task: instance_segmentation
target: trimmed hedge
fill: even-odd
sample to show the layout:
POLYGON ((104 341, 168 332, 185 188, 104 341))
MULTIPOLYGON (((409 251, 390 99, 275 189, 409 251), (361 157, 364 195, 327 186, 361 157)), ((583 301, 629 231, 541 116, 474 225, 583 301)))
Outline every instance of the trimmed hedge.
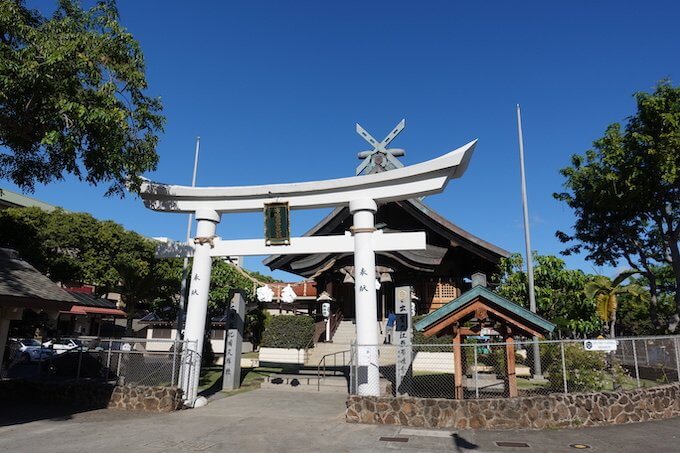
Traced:
POLYGON ((303 349, 308 346, 314 335, 315 329, 315 323, 313 318, 309 316, 282 315, 273 317, 266 327, 261 345, 265 347, 303 349))

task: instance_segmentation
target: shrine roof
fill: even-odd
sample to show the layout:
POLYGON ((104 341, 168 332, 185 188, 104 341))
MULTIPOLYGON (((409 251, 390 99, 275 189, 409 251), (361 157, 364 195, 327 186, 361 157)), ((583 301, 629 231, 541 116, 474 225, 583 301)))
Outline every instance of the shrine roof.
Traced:
POLYGON ((477 300, 482 299, 488 305, 500 308, 518 323, 534 327, 543 333, 549 333, 554 330, 555 325, 538 315, 499 295, 484 286, 476 286, 450 302, 436 310, 430 313, 422 319, 415 323, 415 329, 421 331, 426 330, 452 316, 477 300))
MULTIPOLYGON (((446 219, 418 199, 391 202, 390 204, 405 212, 422 224, 422 230, 431 231, 444 238, 454 247, 459 247, 491 263, 497 263, 501 258, 510 256, 509 252, 474 235, 446 219)), ((344 229, 342 224, 352 216, 347 208, 340 207, 335 209, 303 235, 312 236, 338 234, 344 229)), ((413 252, 393 252, 397 256, 402 256, 407 261, 415 266, 427 268, 433 265, 431 261, 441 262, 447 249, 430 244, 428 239, 428 250, 413 252)), ((263 263, 272 269, 280 269, 295 273, 308 266, 303 264, 306 256, 278 255, 272 255, 263 260, 263 263), (300 264, 291 266, 294 262, 300 264)), ((329 254, 325 254, 317 256, 315 267, 311 267, 307 273, 312 274, 331 260, 333 256, 329 254)), ((398 231, 389 228, 385 231, 398 231)))

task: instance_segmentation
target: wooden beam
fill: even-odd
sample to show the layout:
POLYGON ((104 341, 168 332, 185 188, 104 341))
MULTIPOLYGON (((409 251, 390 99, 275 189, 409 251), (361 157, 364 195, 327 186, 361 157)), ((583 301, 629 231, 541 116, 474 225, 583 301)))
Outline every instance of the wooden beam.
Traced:
POLYGON ((461 321, 465 317, 476 312, 483 309, 491 313, 501 320, 512 325, 529 336, 536 336, 543 339, 543 335, 539 332, 530 327, 518 322, 509 316, 495 309, 484 303, 479 298, 469 304, 457 312, 443 319, 439 322, 434 324, 424 331, 424 335, 427 337, 437 334, 448 326, 461 321))
POLYGON ((462 338, 461 334, 460 329, 455 329, 455 334, 453 340, 454 369, 454 376, 455 382, 454 395, 455 399, 463 399, 463 381, 461 344, 462 338))
POLYGON ((469 328, 459 328, 460 335, 463 337, 466 336, 474 336, 479 334, 480 333, 476 332, 469 328))
POLYGON ((506 354, 507 376, 506 389, 509 397, 517 397, 518 395, 516 372, 515 353, 514 344, 514 340, 510 335, 505 339, 506 345, 506 354))

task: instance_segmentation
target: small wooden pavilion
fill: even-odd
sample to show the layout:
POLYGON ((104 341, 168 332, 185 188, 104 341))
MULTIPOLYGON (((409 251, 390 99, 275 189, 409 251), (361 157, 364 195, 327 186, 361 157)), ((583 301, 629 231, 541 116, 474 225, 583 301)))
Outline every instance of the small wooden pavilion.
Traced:
POLYGON ((554 330, 554 325, 536 314, 498 295, 483 285, 479 285, 426 316, 415 324, 415 329, 423 332, 426 337, 451 333, 453 338, 455 390, 454 394, 456 399, 463 399, 463 362, 462 345, 466 336, 479 336, 483 329, 491 329, 501 336, 506 345, 505 353, 507 368, 506 393, 511 397, 516 397, 518 393, 517 388, 514 337, 543 337, 554 330))

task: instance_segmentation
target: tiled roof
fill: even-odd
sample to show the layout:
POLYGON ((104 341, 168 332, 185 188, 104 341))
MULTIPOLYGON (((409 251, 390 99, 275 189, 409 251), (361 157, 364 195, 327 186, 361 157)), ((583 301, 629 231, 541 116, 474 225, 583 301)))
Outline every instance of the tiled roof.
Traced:
POLYGON ((317 295, 316 282, 310 281, 304 280, 306 281, 294 282, 280 282, 268 283, 269 286, 274 290, 275 294, 278 294, 279 288, 282 289, 288 285, 293 289, 297 297, 311 297, 315 298, 317 295))
POLYGON ((70 294, 37 270, 27 262, 21 259, 16 252, 10 249, 6 249, 0 248, 0 300, 5 301, 10 301, 15 298, 34 299, 39 299, 47 301, 54 301, 76 303, 76 299, 70 294))
POLYGON ((67 290, 70 295, 76 299, 78 305, 82 306, 117 309, 117 307, 115 302, 107 299, 94 297, 93 295, 86 293, 74 291, 67 290))

